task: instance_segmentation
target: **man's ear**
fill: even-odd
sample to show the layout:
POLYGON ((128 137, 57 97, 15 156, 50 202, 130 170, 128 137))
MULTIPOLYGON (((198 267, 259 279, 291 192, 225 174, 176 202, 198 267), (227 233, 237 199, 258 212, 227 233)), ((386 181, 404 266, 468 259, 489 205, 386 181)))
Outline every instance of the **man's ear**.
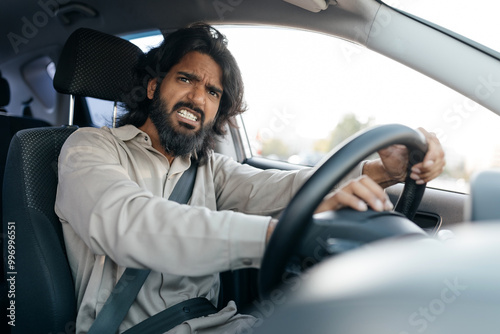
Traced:
POLYGON ((147 96, 149 99, 153 99, 157 84, 157 78, 152 78, 154 79, 150 79, 147 86, 147 96))

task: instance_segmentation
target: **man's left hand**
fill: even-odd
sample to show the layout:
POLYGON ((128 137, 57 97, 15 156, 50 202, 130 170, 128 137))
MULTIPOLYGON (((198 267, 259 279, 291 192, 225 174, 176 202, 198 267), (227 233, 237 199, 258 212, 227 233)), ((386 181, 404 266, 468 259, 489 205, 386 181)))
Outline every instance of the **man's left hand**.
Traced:
MULTIPOLYGON (((406 177, 408 158, 408 153, 407 148, 403 145, 393 145, 379 151, 380 160, 372 161, 365 165, 364 174, 366 174, 375 180, 381 185, 385 187, 400 182, 404 182, 406 177)), ((425 136, 428 144, 428 150, 422 162, 416 164, 412 167, 410 176, 418 184, 423 184, 428 182, 440 175, 443 170, 445 165, 444 152, 440 143, 435 134, 428 132, 422 128, 417 129, 425 136)))
POLYGON ((430 133, 422 128, 417 129, 422 133, 423 133, 427 141, 428 145, 428 150, 422 162, 414 165, 411 170, 410 177, 415 180, 417 184, 423 184, 428 182, 435 178, 441 174, 444 168, 445 164, 445 155, 442 147, 437 137, 434 133, 430 133))

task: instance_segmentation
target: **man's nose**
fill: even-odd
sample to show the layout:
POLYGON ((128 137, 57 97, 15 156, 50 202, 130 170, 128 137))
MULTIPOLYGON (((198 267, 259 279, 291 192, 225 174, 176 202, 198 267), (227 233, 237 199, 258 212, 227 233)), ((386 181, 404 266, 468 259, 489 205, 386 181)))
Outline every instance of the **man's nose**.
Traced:
POLYGON ((194 85, 188 94, 188 98, 193 102, 200 107, 203 107, 205 103, 205 90, 203 86, 204 85, 194 85))

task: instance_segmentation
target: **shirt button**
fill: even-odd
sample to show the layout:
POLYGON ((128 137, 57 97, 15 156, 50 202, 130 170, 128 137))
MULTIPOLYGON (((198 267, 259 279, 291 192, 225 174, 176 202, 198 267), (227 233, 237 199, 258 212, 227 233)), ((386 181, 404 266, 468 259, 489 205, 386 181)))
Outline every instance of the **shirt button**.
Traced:
POLYGON ((243 259, 242 262, 244 265, 249 266, 253 264, 251 263, 253 263, 251 259, 243 259))

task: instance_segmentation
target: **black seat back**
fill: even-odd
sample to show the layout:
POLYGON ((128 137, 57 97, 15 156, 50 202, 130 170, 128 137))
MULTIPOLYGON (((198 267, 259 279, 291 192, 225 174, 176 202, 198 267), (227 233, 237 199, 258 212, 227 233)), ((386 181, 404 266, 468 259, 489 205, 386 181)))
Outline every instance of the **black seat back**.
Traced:
POLYGON ((25 129, 14 135, 10 147, 5 172, 3 205, 4 209, 4 234, 7 235, 6 248, 7 261, 6 266, 7 290, 14 282, 15 290, 15 302, 15 327, 12 327, 12 333, 49 333, 55 330, 74 327, 76 308, 74 288, 71 273, 67 262, 60 223, 54 212, 54 204, 57 182, 57 161, 61 146, 69 135, 77 128, 74 127, 25 129), (14 256, 9 263, 9 254, 14 256))
MULTIPOLYGON (((76 305, 74 285, 66 255, 61 225, 54 211, 57 182, 57 162, 61 147, 69 135, 75 131, 74 126, 40 128, 20 131, 13 137, 8 153, 3 185, 4 199, 3 231, 9 240, 11 235, 14 241, 4 243, 4 268, 6 276, 15 280, 15 298, 8 297, 8 303, 15 302, 15 326, 11 327, 12 333, 66 333, 73 332, 75 327, 76 305), (15 258, 15 262, 9 262, 9 244, 11 252, 11 261, 15 258)), ((136 46, 120 38, 89 29, 81 28, 73 33, 64 46, 54 80, 54 87, 61 93, 89 96, 112 101, 122 101, 125 85, 132 85, 134 70, 143 52, 136 46)))
POLYGON ((0 73, 0 112, 7 112, 5 108, 10 102, 10 88, 8 83, 6 79, 2 77, 1 72, 0 73))
MULTIPOLYGON (((13 135, 18 131, 24 129, 38 127, 50 126, 49 122, 29 117, 23 117, 7 114, 7 110, 5 108, 10 102, 10 86, 6 79, 2 77, 1 72, 0 73, 0 185, 3 180, 5 165, 10 142, 13 135)), ((0 204, 2 203, 2 190, 0 186, 0 204)), ((2 209, 0 205, 0 217, 2 217, 2 209)))
MULTIPOLYGON (((4 114, 0 114, 0 181, 3 180, 4 173, 6 160, 10 142, 14 134, 21 130, 30 128, 41 127, 46 127, 51 125, 48 122, 41 120, 27 117, 15 116, 4 114)), ((3 193, 0 187, 0 203, 2 203, 3 193)), ((2 209, 0 205, 0 217, 2 217, 2 209)))
MULTIPOLYGON (((10 102, 10 88, 6 79, 2 77, 0 72, 0 217, 3 217, 3 209, 1 204, 3 197, 2 185, 3 181, 6 161, 11 139, 17 131, 28 128, 50 126, 50 124, 42 120, 26 117, 16 116, 8 114, 5 108, 10 102)), ((3 270, 0 275, 2 284, 0 290, 0 306, 3 311, 2 316, 5 314, 5 310, 9 307, 8 302, 5 277, 4 276, 5 274, 3 270)), ((0 246, 3 253, 5 237, 0 240, 0 246)), ((6 321, 1 325, 8 329, 6 321)))

